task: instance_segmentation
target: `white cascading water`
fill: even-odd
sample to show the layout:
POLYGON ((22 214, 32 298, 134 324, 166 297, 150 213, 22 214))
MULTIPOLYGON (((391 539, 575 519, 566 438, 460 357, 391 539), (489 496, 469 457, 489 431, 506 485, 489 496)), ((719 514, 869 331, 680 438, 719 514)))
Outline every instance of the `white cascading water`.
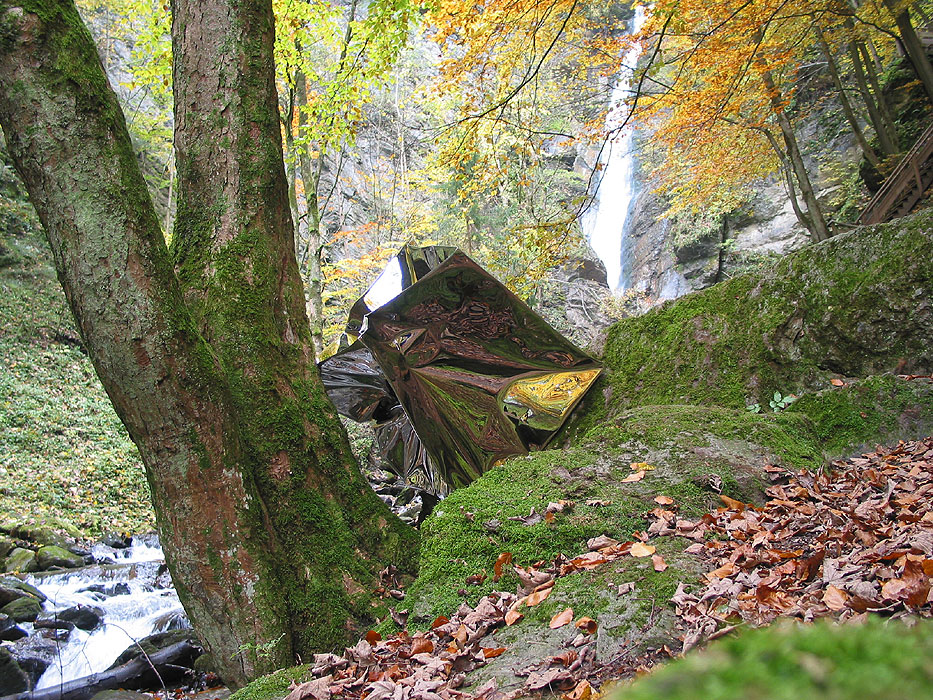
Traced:
POLYGON ((123 651, 136 641, 167 628, 169 621, 183 619, 183 610, 173 587, 161 588, 154 585, 155 575, 164 556, 159 545, 139 544, 122 551, 97 547, 93 552, 97 558, 106 553, 118 557, 116 565, 98 566, 55 574, 29 577, 28 581, 49 598, 43 607, 46 612, 61 610, 77 605, 94 606, 104 610, 103 625, 91 632, 74 629, 66 642, 62 642, 57 659, 43 674, 37 684, 36 689, 52 687, 107 669, 123 651), (119 587, 113 596, 86 589, 93 585, 103 585, 111 593, 115 587, 119 587))
MULTIPOLYGON (((626 100, 630 94, 634 68, 640 54, 640 47, 635 45, 626 53, 617 81, 611 93, 606 123, 607 132, 614 135, 605 143, 599 159, 600 168, 593 202, 580 222, 591 246, 605 265, 609 287, 614 291, 624 291, 629 285, 623 260, 626 229, 630 209, 635 194, 633 141, 631 128, 620 129, 628 114, 626 100)), ((645 17, 644 7, 638 6, 632 19, 631 34, 637 33, 642 27, 645 17)))

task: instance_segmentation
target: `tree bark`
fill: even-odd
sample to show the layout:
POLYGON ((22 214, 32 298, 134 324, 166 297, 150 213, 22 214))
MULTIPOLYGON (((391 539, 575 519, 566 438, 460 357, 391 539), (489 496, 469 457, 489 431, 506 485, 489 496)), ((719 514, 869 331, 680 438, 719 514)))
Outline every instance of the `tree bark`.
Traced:
POLYGON ((827 61, 827 67, 831 78, 838 95, 844 114, 861 149, 863 154, 876 170, 880 167, 880 159, 866 139, 847 95, 839 74, 837 66, 831 48, 826 40, 820 27, 814 23, 814 31, 822 51, 827 61))
POLYGON ((906 6, 894 0, 884 0, 885 5, 894 17, 906 52, 916 74, 923 85, 929 99, 933 104, 933 68, 921 41, 917 35, 910 18, 909 11, 906 6))
POLYGON ((176 2, 173 23, 176 99, 177 208, 171 257, 132 149, 123 118, 92 41, 72 2, 61 0, 0 0, 0 121, 15 163, 47 232, 59 276, 91 360, 143 459, 169 566, 185 608, 228 684, 235 687, 264 672, 341 644, 374 615, 370 591, 380 569, 391 561, 410 572, 417 549, 413 532, 395 518, 368 487, 352 457, 347 440, 317 376, 294 250, 273 81, 271 4, 268 0, 176 2), (272 654, 260 657, 255 649, 267 644, 272 654))
MULTIPOLYGON (((831 235, 812 187, 790 120, 787 115, 779 93, 769 70, 764 70, 761 75, 767 94, 770 95, 771 106, 780 129, 786 146, 786 157, 789 162, 807 208, 807 214, 802 222, 805 226, 809 222, 808 230, 812 239, 817 242, 827 239, 831 235)), ((802 214, 798 212, 798 220, 802 214)))
MULTIPOLYGON (((323 244, 321 232, 320 188, 321 170, 325 154, 322 147, 317 156, 318 168, 309 151, 311 145, 305 144, 299 151, 298 156, 300 172, 305 194, 307 246, 305 259, 307 276, 307 298, 306 305, 311 327, 312 344, 316 357, 320 358, 324 348, 323 277, 322 266, 323 244)), ((296 88, 299 116, 299 131, 305 126, 303 108, 307 103, 307 84, 305 75, 299 73, 296 83, 296 88)))

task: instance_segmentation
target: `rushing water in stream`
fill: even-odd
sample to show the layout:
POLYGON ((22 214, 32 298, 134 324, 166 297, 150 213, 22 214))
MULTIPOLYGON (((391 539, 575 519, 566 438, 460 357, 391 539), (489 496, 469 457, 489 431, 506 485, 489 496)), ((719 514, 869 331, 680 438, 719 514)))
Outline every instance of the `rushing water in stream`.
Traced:
MULTIPOLYGON (((628 115, 626 100, 630 95, 634 68, 640 54, 640 46, 633 46, 626 54, 616 83, 612 91, 606 122, 607 132, 614 135, 605 143, 599 158, 600 170, 593 203, 581 222, 591 246, 606 266, 609 288, 624 291, 629 285, 628 274, 624 259, 626 225, 636 191, 634 174, 635 162, 631 128, 620 129, 628 115)), ((632 19, 631 34, 641 30, 645 17, 644 8, 638 6, 632 19)))
POLYGON ((148 635, 185 624, 182 607, 162 563, 164 556, 159 545, 142 543, 124 550, 113 550, 102 545, 96 546, 92 554, 99 559, 108 555, 120 562, 114 565, 95 566, 59 573, 34 575, 27 580, 49 597, 44 606, 45 612, 59 611, 76 605, 93 606, 103 610, 103 624, 91 632, 74 629, 67 640, 60 645, 55 661, 38 680, 37 689, 51 687, 107 669, 128 646, 148 635))

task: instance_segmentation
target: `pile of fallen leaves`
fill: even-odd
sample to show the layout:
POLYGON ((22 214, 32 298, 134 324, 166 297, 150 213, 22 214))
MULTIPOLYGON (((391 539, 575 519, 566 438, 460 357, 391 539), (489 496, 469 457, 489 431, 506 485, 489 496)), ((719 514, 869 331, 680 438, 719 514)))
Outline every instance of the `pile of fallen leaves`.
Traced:
POLYGON ((766 490, 771 499, 761 509, 722 497, 727 506, 695 522, 678 519, 673 510, 655 509, 649 534, 677 535, 698 540, 686 550, 709 558, 704 588, 689 594, 682 583, 673 599, 687 631, 684 637, 684 652, 704 638, 715 638, 741 624, 764 625, 780 615, 808 620, 831 615, 847 620, 873 612, 894 616, 913 614, 931 617, 931 577, 933 573, 933 513, 930 508, 933 485, 933 437, 835 462, 827 473, 790 472, 774 466, 766 467, 774 483, 766 490))
MULTIPOLYGON (((377 700, 453 700, 507 700, 542 691, 562 691, 564 700, 586 700, 594 694, 594 686, 610 669, 617 677, 620 668, 603 666, 595 660, 594 636, 598 622, 586 616, 576 619, 571 607, 554 614, 547 625, 554 630, 573 624, 579 632, 565 643, 563 653, 547 657, 529 667, 512 670, 515 676, 525 679, 522 686, 507 693, 500 692, 494 678, 469 693, 461 691, 468 673, 507 651, 489 641, 489 635, 499 627, 517 624, 524 618, 523 609, 539 605, 550 596, 557 578, 595 568, 622 557, 651 557, 656 570, 667 568, 653 547, 641 541, 622 543, 602 535, 587 542, 589 551, 571 559, 561 555, 549 562, 538 562, 528 567, 513 566, 510 552, 501 553, 494 565, 494 580, 500 580, 504 567, 511 565, 522 586, 518 593, 496 591, 481 599, 475 608, 463 603, 451 618, 438 617, 428 630, 412 634, 405 630, 386 640, 373 630, 342 655, 320 654, 313 657, 310 681, 294 686, 287 700, 329 700, 333 698, 377 700)), ((408 613, 392 611, 394 620, 404 626, 408 613)), ((551 511, 566 508, 568 503, 552 504, 551 511)), ((638 666, 645 666, 650 660, 638 659, 638 666)), ((637 533, 644 540, 648 533, 637 533)))

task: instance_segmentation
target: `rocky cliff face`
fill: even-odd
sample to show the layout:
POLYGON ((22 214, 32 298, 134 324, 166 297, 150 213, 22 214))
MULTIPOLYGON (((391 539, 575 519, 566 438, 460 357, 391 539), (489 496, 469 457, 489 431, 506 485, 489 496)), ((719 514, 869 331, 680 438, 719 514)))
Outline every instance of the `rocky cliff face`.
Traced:
MULTIPOLYGON (((793 252, 809 241, 807 234, 797 221, 782 182, 775 177, 753 183, 755 194, 743 210, 734 212, 712 226, 702 222, 673 222, 665 216, 668 205, 656 191, 641 163, 636 173, 639 182, 637 195, 630 211, 627 235, 621 253, 633 289, 656 301, 672 299, 692 291, 705 288, 746 269, 748 265, 793 252), (692 238, 688 244, 677 243, 685 237, 692 238), (700 230, 690 231, 691 225, 700 230)), ((811 153, 807 158, 809 171, 827 215, 834 213, 839 186, 837 174, 840 168, 855 167, 861 157, 853 137, 844 131, 833 136, 828 135, 818 113, 801 131, 801 140, 810 146, 811 153), (818 148, 833 155, 830 163, 817 160, 818 148)), ((639 139, 643 142, 651 137, 643 133, 639 139)))

